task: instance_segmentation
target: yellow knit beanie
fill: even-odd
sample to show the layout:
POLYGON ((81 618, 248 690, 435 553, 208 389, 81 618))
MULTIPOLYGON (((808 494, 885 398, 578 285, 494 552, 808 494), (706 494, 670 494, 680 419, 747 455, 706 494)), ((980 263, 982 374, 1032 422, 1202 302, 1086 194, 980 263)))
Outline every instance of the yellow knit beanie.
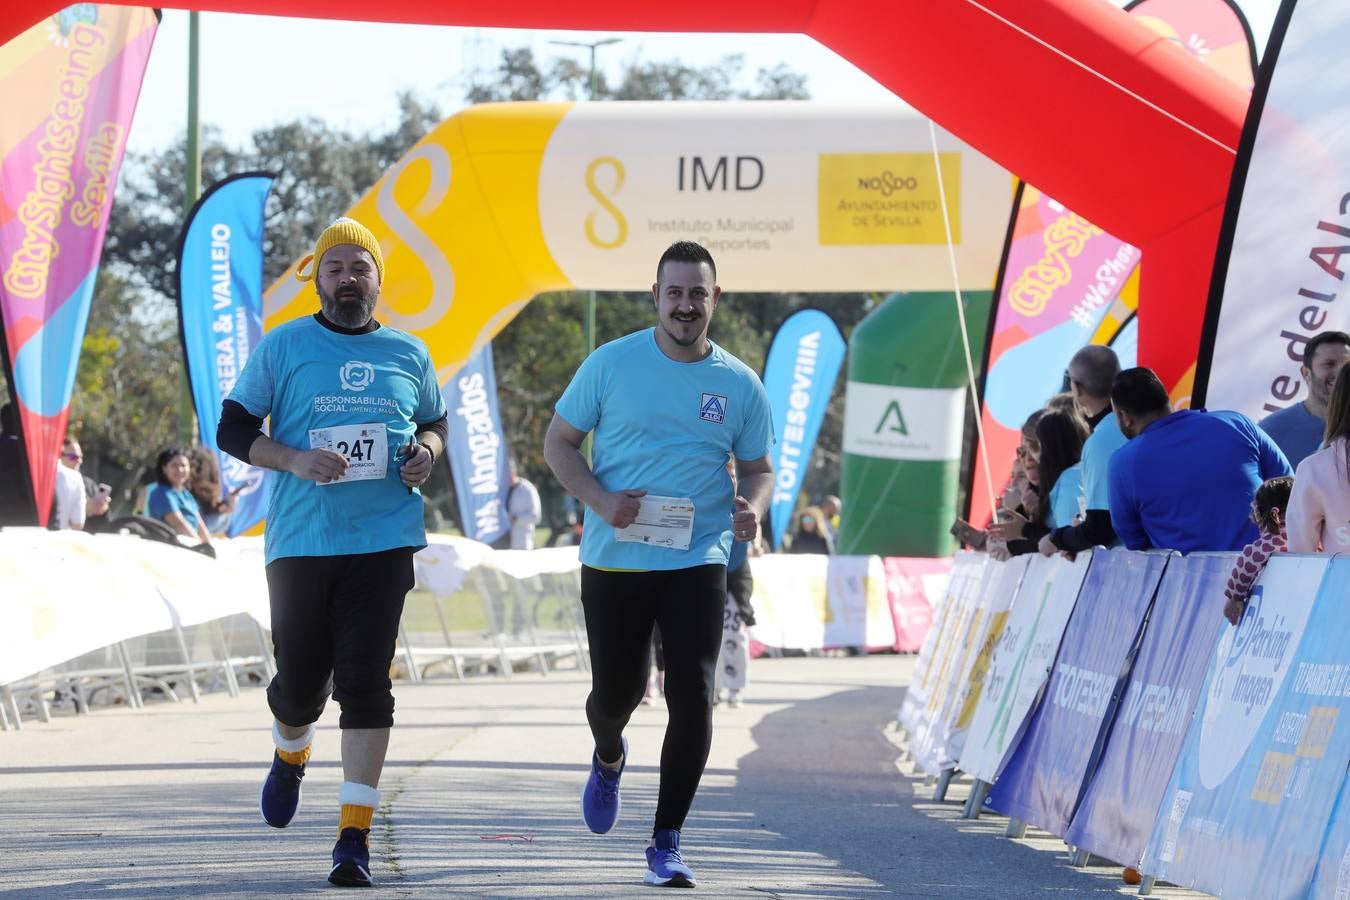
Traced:
POLYGON ((296 271, 296 279, 303 281, 313 280, 325 253, 333 247, 344 244, 355 245, 369 252, 373 258, 377 271, 378 280, 382 285, 384 273, 384 262, 379 242, 367 227, 351 218, 341 217, 336 220, 323 231, 316 244, 314 252, 301 260, 296 271), (304 270, 313 263, 308 272, 304 270))

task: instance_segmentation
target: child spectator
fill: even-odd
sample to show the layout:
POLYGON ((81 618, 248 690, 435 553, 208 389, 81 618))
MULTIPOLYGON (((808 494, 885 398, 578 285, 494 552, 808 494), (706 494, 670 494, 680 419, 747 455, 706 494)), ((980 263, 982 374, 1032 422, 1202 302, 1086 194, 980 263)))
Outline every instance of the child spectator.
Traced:
POLYGON ((1258 489, 1252 504, 1252 519, 1262 532, 1258 538, 1244 547, 1231 572, 1225 591, 1228 601, 1224 609, 1224 617, 1235 626, 1239 623, 1254 584, 1264 569, 1269 557, 1274 553, 1287 551, 1287 537, 1285 528, 1286 512, 1294 482, 1293 478, 1286 476, 1268 479, 1258 489))

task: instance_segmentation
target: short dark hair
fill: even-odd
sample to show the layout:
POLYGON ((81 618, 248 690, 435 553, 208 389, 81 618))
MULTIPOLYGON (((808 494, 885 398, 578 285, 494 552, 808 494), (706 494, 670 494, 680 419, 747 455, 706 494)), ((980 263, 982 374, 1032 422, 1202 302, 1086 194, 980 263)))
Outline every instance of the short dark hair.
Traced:
POLYGON ((1071 380, 1077 383, 1087 395, 1096 398, 1107 398, 1111 393, 1114 379, 1120 371, 1119 361, 1115 352, 1108 347, 1100 345, 1088 345, 1077 351, 1071 359, 1067 370, 1077 369, 1081 377, 1076 379, 1070 376, 1071 380))
POLYGON ((716 266, 712 256, 706 247, 696 242, 681 240, 673 243, 664 251, 658 263, 656 281, 660 283, 662 269, 667 262, 681 262, 697 264, 706 263, 710 268, 714 281, 716 281, 716 266))
POLYGON ((1350 347, 1350 335, 1345 332, 1332 330, 1319 333, 1307 341, 1302 361, 1304 367, 1311 369, 1316 352, 1321 346, 1336 343, 1350 347))
POLYGON ((1154 372, 1145 366, 1122 370, 1115 378, 1111 390, 1110 398, 1115 407, 1131 415, 1145 415, 1167 409, 1170 400, 1167 390, 1154 372))

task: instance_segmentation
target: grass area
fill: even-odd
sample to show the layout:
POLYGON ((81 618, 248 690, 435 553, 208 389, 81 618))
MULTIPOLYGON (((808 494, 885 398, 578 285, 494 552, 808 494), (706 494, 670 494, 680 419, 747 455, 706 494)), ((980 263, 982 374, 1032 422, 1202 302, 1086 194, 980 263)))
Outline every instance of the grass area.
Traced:
MULTIPOLYGON (((464 589, 451 596, 440 600, 440 606, 448 628, 452 633, 464 632, 486 634, 491 632, 488 615, 482 597, 477 591, 464 589)), ((580 616, 579 606, 574 598, 551 593, 526 595, 526 602, 533 605, 534 624, 537 629, 552 632, 569 630, 571 626, 571 611, 576 608, 575 615, 580 616)), ((433 595, 423 590, 416 589, 409 593, 405 606, 403 621, 410 634, 441 634, 441 624, 435 612, 433 595)), ((500 605, 506 609, 508 618, 514 597, 500 598, 500 605)), ((514 625, 514 621, 507 621, 508 626, 514 625)))

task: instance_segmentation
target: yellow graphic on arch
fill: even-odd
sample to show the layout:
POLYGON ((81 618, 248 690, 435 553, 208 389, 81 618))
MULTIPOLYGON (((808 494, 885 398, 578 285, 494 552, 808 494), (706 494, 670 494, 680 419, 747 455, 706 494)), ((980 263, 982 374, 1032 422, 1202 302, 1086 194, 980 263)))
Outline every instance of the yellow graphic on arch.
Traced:
MULTIPOLYGON (((448 119, 421 140, 346 213, 369 227, 382 245, 387 273, 377 318, 421 338, 427 344, 442 382, 454 374, 480 346, 487 343, 538 293, 572 287, 547 248, 539 215, 537 187, 543 156, 552 133, 573 104, 536 103, 475 106, 448 119)), ((293 264, 266 293, 264 330, 317 311, 319 304, 312 284, 295 281, 293 264)))

